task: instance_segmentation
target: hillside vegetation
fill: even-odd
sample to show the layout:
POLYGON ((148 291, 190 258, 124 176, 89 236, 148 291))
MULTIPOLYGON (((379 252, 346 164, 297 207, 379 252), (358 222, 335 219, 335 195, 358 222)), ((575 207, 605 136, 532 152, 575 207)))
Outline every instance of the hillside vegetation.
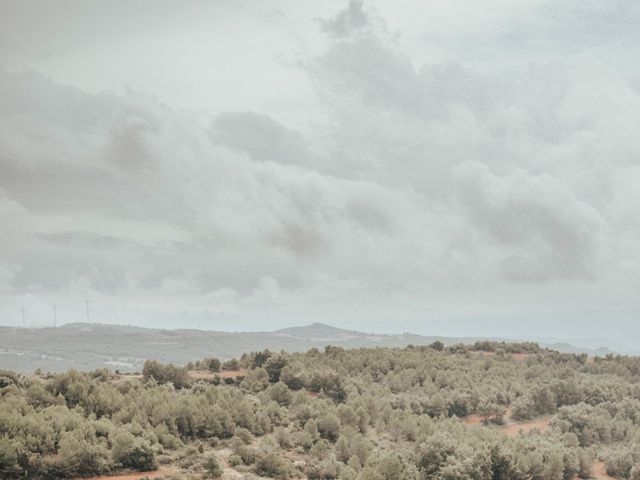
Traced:
POLYGON ((615 356, 595 358, 540 349, 536 344, 499 344, 491 342, 446 347, 436 341, 428 347, 345 349, 330 346, 301 353, 254 352, 224 363, 213 357, 182 367, 147 361, 141 375, 122 375, 106 370, 24 376, 0 371, 0 478, 56 479, 86 477, 124 471, 149 471, 161 467, 166 478, 291 478, 365 480, 568 480, 606 474, 623 479, 640 480, 640 358, 615 356), (535 419, 546 428, 524 428, 518 433, 518 424, 535 419))

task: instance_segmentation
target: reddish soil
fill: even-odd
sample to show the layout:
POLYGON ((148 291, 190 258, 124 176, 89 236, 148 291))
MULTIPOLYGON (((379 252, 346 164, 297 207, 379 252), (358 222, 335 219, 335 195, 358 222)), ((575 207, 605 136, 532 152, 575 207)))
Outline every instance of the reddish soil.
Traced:
POLYGON ((606 472, 605 464, 601 461, 594 462, 593 473, 593 478, 599 480, 617 480, 613 477, 609 476, 606 472))
MULTIPOLYGON (((489 418, 479 415, 473 414, 462 418, 463 423, 466 425, 476 425, 481 424, 489 418)), ((505 419, 511 419, 511 407, 509 406, 506 410, 505 415, 505 419)))
POLYGON ((119 377, 116 378, 123 379, 142 379, 144 375, 140 374, 134 374, 128 373, 124 373, 117 376, 119 377))
POLYGON ((222 379, 231 378, 235 378, 246 375, 246 369, 242 369, 235 371, 224 371, 217 373, 212 372, 205 370, 195 370, 189 371, 190 377, 195 380, 213 380, 217 376, 222 379))
POLYGON ((213 380, 216 375, 219 375, 217 374, 209 371, 201 370, 193 370, 188 372, 190 377, 195 380, 213 380))
POLYGON ((81 480, 139 480, 146 477, 151 478, 149 479, 159 478, 170 473, 168 470, 162 469, 158 470, 143 472, 139 472, 120 475, 110 476, 104 476, 85 478, 81 480))
MULTIPOLYGON (((511 419, 511 408, 509 407, 506 412, 505 415, 506 424, 498 427, 501 432, 508 436, 515 436, 520 432, 526 433, 532 430, 537 429, 543 432, 549 428, 551 416, 547 416, 527 422, 517 422, 511 419)), ((464 424, 470 426, 482 424, 485 418, 479 415, 469 415, 461 419, 464 424)))
POLYGON ((472 351, 472 353, 483 356, 495 356, 496 354, 495 352, 487 351, 472 351))
POLYGON ((242 368, 238 370, 231 370, 223 371, 219 374, 222 379, 229 378, 236 378, 242 376, 246 376, 247 370, 244 368, 242 368))
POLYGON ((484 420, 482 416, 473 414, 475 415, 469 415, 465 417, 462 418, 463 423, 466 425, 476 425, 481 424, 484 420))
POLYGON ((546 417, 527 422, 508 424, 501 427, 500 430, 503 433, 508 436, 516 436, 520 432, 526 433, 532 430, 537 429, 542 432, 546 431, 549 427, 551 417, 546 417))
MULTIPOLYGON (((511 357, 515 360, 519 361, 523 361, 527 359, 533 355, 534 354, 524 353, 516 353, 508 354, 507 352, 507 355, 511 355, 511 357)), ((495 352, 487 351, 475 351, 471 353, 474 353, 483 356, 495 356, 496 354, 495 352)))
MULTIPOLYGON (((211 372, 207 370, 193 370, 189 371, 189 375, 192 379, 197 380, 213 380, 217 376, 222 379, 231 378, 235 378, 245 376, 247 371, 247 370, 243 368, 235 371, 222 371, 218 373, 211 372)), ((130 379, 141 379, 144 377, 139 374, 122 374, 119 378, 130 379)))
POLYGON ((515 354, 511 354, 512 358, 518 361, 523 361, 527 359, 532 356, 532 354, 524 353, 513 353, 515 354))

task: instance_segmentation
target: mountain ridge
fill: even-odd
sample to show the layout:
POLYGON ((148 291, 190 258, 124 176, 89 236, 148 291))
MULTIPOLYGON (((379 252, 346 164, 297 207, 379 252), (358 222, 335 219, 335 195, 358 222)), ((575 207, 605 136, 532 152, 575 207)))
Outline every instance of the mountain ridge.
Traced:
MULTIPOLYGON (((181 365, 210 356, 216 356, 223 360, 239 356, 246 352, 266 349, 292 351, 305 351, 312 347, 321 348, 330 344, 347 348, 376 347, 382 346, 403 348, 409 344, 426 345, 438 340, 447 345, 458 343, 469 344, 479 340, 512 341, 529 341, 525 339, 503 339, 484 337, 461 337, 427 336, 409 333, 397 334, 368 333, 334 326, 318 322, 305 325, 288 327, 269 332, 230 332, 189 329, 167 329, 80 322, 55 327, 33 328, 0 327, 0 359, 2 367, 22 372, 31 372, 37 368, 47 371, 62 371, 71 368, 86 370, 106 367, 126 371, 139 371, 147 358, 181 365)), ((568 353, 585 353, 602 356, 613 352, 606 348, 593 349, 577 347, 568 343, 540 343, 541 346, 568 353)))

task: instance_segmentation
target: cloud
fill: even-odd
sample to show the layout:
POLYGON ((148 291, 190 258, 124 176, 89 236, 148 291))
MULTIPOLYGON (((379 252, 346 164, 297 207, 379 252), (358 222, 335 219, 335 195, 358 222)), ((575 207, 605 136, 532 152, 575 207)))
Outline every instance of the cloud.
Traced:
POLYGON ((364 29, 370 23, 370 19, 364 8, 364 2, 357 0, 350 0, 346 9, 340 12, 334 17, 330 19, 319 19, 320 24, 323 31, 331 35, 338 37, 342 37, 347 36, 354 32, 364 29))
POLYGON ((498 265, 501 273, 507 280, 524 281, 544 281, 556 278, 588 277, 593 274, 596 262, 598 235, 605 222, 595 209, 577 199, 567 187, 548 174, 532 175, 524 171, 516 171, 506 176, 495 176, 486 165, 475 162, 461 165, 453 171, 456 191, 469 220, 491 243, 496 242, 500 256, 498 265))
MULTIPOLYGON (((100 291, 116 293, 137 286, 154 286, 170 277, 182 277, 200 291, 229 287, 248 293, 266 276, 274 277, 282 286, 302 286, 310 275, 298 266, 302 261, 314 275, 317 270, 360 276, 360 266, 369 263, 377 241, 386 242, 388 248, 397 249, 388 238, 407 222, 396 217, 395 208, 421 209, 409 195, 370 183, 346 180, 321 174, 294 163, 313 159, 302 136, 267 117, 252 113, 222 113, 216 117, 209 132, 199 126, 196 118, 186 116, 148 98, 134 94, 115 98, 110 110, 92 125, 67 123, 68 112, 26 110, 23 104, 16 104, 20 120, 13 111, 5 115, 7 137, 20 137, 29 147, 7 152, 0 162, 12 201, 26 205, 40 218, 33 245, 23 258, 15 286, 16 291, 66 288, 82 277, 100 291), (154 238, 139 239, 140 233, 132 230, 131 222, 165 225, 154 238), (16 124, 27 122, 32 130, 16 133, 16 124), (51 146, 43 151, 39 144, 44 137, 51 146), (173 237, 162 237, 168 231, 173 237)), ((43 80, 38 84, 50 86, 49 93, 56 101, 61 89, 43 80)), ((90 106, 95 100, 92 95, 72 92, 79 99, 84 98, 90 106)), ((31 84, 26 83, 21 97, 27 100, 31 84)))
POLYGON ((634 127, 640 120, 640 94, 617 69, 589 62, 538 62, 496 70, 493 63, 431 60, 417 63, 374 10, 354 1, 320 23, 323 45, 307 51, 299 69, 308 75, 319 101, 313 111, 298 110, 294 116, 245 109, 200 111, 179 108, 140 92, 90 94, 35 72, 0 73, 0 216, 3 240, 0 301, 8 312, 15 301, 37 296, 46 309, 47 297, 91 296, 108 319, 211 312, 217 318, 239 318, 256 327, 262 315, 281 323, 325 315, 363 322, 370 316, 398 318, 419 326, 421 319, 478 318, 486 314, 526 319, 540 312, 539 298, 550 298, 550 310, 572 309, 587 290, 594 305, 625 302, 635 309, 634 297, 623 293, 640 285, 636 184, 640 146, 634 127), (308 118, 308 122, 287 122, 287 118, 308 118), (606 286, 606 299, 596 296, 606 286))
POLYGON ((0 90, 3 100, 0 110, 0 115, 14 117, 33 115, 43 121, 50 121, 56 125, 79 130, 93 127, 108 120, 117 99, 114 95, 107 93, 96 95, 87 95, 75 88, 57 83, 33 70, 29 70, 13 74, 4 71, 0 76, 0 90))
POLYGON ((516 47, 524 45, 530 48, 539 49, 548 49, 550 45, 564 53, 587 49, 592 49, 611 44, 620 46, 621 41, 637 39, 637 30, 635 26, 640 19, 640 9, 636 3, 623 0, 616 0, 606 3, 591 0, 587 1, 573 1, 558 5, 551 2, 541 2, 528 17, 519 18, 510 32, 505 35, 509 41, 514 42, 516 47))
POLYGON ((307 163, 311 154, 305 140, 300 132, 288 128, 267 115, 248 111, 246 112, 223 112, 217 115, 213 120, 210 127, 210 134, 213 141, 247 153, 253 159, 257 161, 272 161, 286 163, 307 163))

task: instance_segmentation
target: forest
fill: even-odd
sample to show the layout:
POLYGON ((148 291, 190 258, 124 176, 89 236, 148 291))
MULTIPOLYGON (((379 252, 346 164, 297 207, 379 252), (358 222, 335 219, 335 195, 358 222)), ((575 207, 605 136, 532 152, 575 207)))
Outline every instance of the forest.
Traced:
POLYGON ((471 345, 445 346, 438 341, 424 347, 347 349, 331 346, 302 353, 259 351, 223 362, 213 356, 180 367, 148 360, 141 373, 127 374, 104 369, 53 374, 37 371, 28 376, 0 370, 0 479, 71 479, 140 471, 140 478, 188 479, 243 478, 373 480, 565 480, 595 478, 640 479, 640 358, 614 355, 603 357, 558 353, 531 343, 500 343, 484 341, 471 345))

